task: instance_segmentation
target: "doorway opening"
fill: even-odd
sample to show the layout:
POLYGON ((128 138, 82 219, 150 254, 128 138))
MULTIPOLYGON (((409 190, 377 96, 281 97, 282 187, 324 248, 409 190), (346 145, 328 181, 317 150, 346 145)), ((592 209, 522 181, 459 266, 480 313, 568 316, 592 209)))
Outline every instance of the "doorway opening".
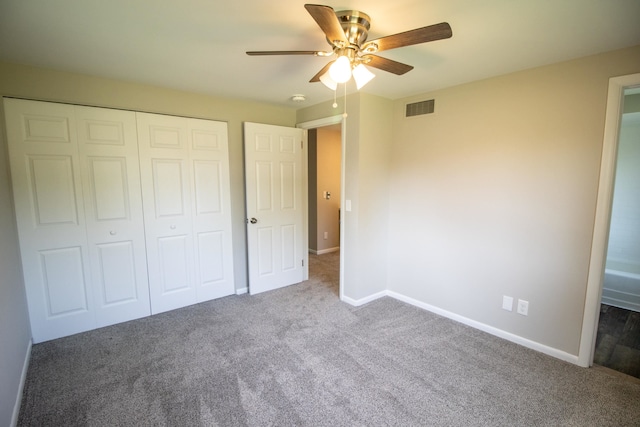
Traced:
MULTIPOLYGON (((640 103, 634 106, 624 101, 627 95, 640 99, 640 74, 610 78, 604 137, 594 229, 581 340, 578 358, 578 363, 583 366, 591 366, 604 358, 601 353, 596 356, 597 347, 607 343, 603 338, 607 331, 607 313, 615 300, 619 300, 622 292, 633 301, 635 297, 640 303, 640 290, 629 292, 630 288, 617 290, 610 277, 607 284, 607 269, 611 274, 616 263, 616 255, 621 256, 620 245, 621 241, 615 236, 618 230, 614 230, 615 220, 612 216, 612 208, 614 204, 614 192, 621 193, 613 188, 617 180, 619 185, 620 180, 616 175, 616 166, 621 168, 629 154, 619 141, 623 135, 623 116, 632 109, 637 109, 640 115, 640 103), (619 153, 626 159, 620 162, 619 153), (612 256, 607 260, 609 251, 612 256)), ((633 339, 621 338, 607 338, 612 355, 619 344, 630 344, 618 348, 617 358, 623 352, 631 354, 636 365, 640 351, 640 339, 633 339)), ((637 251, 631 247, 624 250, 625 257, 637 252, 634 258, 640 265, 640 243, 636 242, 637 251)), ((637 225, 640 214, 640 201, 637 202, 635 218, 637 225)), ((618 322, 619 333, 624 331, 628 317, 622 325, 618 322)), ((640 141, 637 151, 640 156, 640 141)), ((613 314, 618 309, 611 309, 613 314)), ((626 310, 631 307, 621 307, 626 310)))
POLYGON ((336 124, 308 130, 308 231, 310 276, 314 274, 326 276, 330 281, 335 277, 335 293, 339 296, 339 258, 340 240, 341 161, 341 151, 342 141, 340 124, 336 124))
POLYGON ((344 260, 344 233, 343 218, 345 194, 344 175, 345 137, 346 119, 341 115, 298 124, 297 128, 307 129, 307 151, 308 215, 309 274, 324 274, 337 277, 337 294, 342 300, 343 294, 344 260))
POLYGON ((640 167, 640 88, 626 88, 624 92, 618 138, 613 194, 600 311, 593 363, 630 375, 640 378, 640 167))

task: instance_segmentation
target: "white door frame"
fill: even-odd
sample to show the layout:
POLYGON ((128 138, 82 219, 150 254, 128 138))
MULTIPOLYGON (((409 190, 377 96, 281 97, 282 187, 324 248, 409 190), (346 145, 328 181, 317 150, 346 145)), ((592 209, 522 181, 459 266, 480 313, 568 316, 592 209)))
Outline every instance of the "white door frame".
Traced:
POLYGON ((615 174, 619 133, 625 88, 640 85, 640 73, 610 78, 609 84, 599 182, 592 243, 581 337, 578 358, 578 365, 585 367, 592 366, 598 325, 603 283, 603 279, 608 241, 615 174))
MULTIPOLYGON (((307 130, 337 124, 341 124, 341 151, 340 182, 340 209, 341 213, 340 218, 340 234, 339 238, 340 244, 339 290, 339 294, 340 300, 343 300, 343 295, 345 243, 345 223, 344 219, 346 214, 345 207, 345 201, 346 197, 345 192, 345 176, 346 134, 346 114, 344 115, 337 115, 306 122, 298 123, 295 127, 307 130)), ((307 225, 307 235, 308 233, 308 204, 304 208, 306 212, 305 221, 307 225)), ((305 144, 303 155, 305 159, 308 157, 308 144, 305 144)), ((303 174, 303 179, 308 183, 308 167, 303 174)), ((308 193, 308 185, 304 185, 304 192, 308 193)))

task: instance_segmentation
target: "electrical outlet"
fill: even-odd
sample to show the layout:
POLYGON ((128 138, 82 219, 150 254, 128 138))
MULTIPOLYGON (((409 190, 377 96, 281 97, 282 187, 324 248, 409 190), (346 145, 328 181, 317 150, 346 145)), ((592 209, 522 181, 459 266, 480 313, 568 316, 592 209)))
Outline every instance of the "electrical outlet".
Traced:
POLYGON ((513 309, 513 297, 507 296, 503 296, 503 300, 502 307, 503 309, 511 312, 513 309))
POLYGON ((524 300, 519 299, 518 301, 517 308, 517 313, 522 315, 527 316, 528 314, 528 308, 529 302, 524 300))

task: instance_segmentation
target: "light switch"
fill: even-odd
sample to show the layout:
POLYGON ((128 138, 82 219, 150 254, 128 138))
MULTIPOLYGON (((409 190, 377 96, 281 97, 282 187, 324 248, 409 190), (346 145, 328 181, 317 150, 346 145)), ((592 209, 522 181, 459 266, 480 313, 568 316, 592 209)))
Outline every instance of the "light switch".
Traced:
POLYGON ((350 212, 352 208, 351 204, 351 200, 347 199, 345 201, 345 210, 348 212, 350 212))

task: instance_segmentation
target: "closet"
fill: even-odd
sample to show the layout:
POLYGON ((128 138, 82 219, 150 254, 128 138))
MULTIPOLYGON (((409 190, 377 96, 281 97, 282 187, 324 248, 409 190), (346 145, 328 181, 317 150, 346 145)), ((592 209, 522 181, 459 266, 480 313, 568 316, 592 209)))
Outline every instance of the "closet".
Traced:
POLYGON ((234 293, 227 136, 227 123, 162 115, 7 98, 4 103, 14 201, 33 339, 36 343, 154 314, 234 293))

